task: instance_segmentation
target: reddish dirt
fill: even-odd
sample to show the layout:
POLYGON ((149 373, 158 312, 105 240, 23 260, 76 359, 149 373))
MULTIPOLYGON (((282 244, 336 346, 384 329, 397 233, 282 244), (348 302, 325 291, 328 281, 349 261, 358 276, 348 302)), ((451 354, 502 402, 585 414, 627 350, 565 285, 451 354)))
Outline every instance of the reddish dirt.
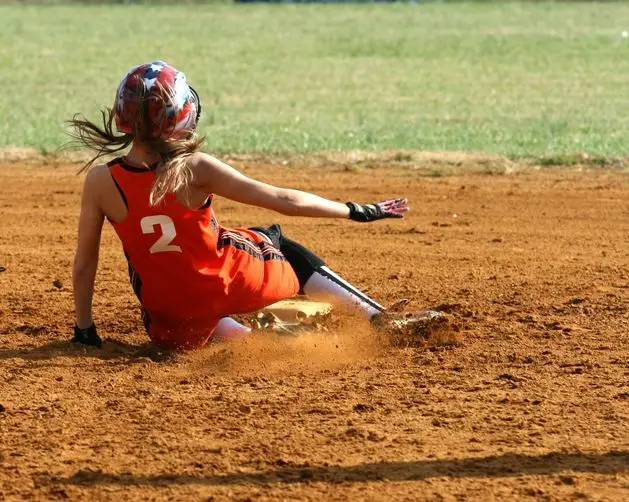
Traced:
POLYGON ((7 163, 0 166, 0 266, 0 368, 0 499, 5 500, 288 500, 629 500, 629 174, 617 171, 527 170, 504 175, 473 174, 440 176, 434 165, 427 176, 409 166, 292 168, 249 164, 244 171, 267 181, 318 192, 333 198, 368 201, 407 193, 413 208, 407 219, 364 225, 341 221, 291 219, 226 201, 217 201, 218 215, 224 225, 247 225, 281 222, 286 233, 323 255, 331 267, 385 303, 409 296, 414 308, 445 305, 460 328, 457 344, 399 348, 380 341, 362 323, 346 322, 335 332, 294 339, 256 338, 247 343, 205 349, 197 353, 162 359, 147 350, 136 303, 127 280, 122 252, 111 229, 105 232, 95 300, 96 320, 107 341, 103 350, 71 346, 68 342, 72 322, 71 271, 81 183, 73 167, 7 163))

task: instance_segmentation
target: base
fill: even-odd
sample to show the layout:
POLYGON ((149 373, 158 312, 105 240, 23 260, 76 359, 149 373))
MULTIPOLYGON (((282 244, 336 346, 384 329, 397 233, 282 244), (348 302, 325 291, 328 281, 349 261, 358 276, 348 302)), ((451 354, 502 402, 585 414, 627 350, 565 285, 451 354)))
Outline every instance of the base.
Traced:
POLYGON ((320 302, 298 297, 280 301, 264 308, 259 311, 264 314, 271 313, 283 322, 293 323, 302 321, 308 318, 320 315, 325 315, 331 312, 332 308, 331 304, 324 302, 320 302))

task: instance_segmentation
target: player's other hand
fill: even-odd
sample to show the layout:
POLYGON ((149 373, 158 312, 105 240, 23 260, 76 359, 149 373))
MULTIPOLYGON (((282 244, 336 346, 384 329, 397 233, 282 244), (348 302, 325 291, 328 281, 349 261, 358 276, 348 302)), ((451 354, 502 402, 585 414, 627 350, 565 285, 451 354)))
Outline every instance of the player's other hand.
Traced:
POLYGON ((102 346, 102 341, 97 333, 95 325, 93 323, 87 328, 84 329, 78 328, 75 324, 74 329, 74 335, 71 341, 73 343, 77 343, 87 345, 95 346, 101 348, 102 346))
POLYGON ((370 222, 386 218, 403 218, 404 214, 409 210, 407 198, 397 198, 383 201, 378 203, 366 204, 360 204, 353 202, 346 203, 350 211, 349 218, 354 221, 361 222, 370 222))

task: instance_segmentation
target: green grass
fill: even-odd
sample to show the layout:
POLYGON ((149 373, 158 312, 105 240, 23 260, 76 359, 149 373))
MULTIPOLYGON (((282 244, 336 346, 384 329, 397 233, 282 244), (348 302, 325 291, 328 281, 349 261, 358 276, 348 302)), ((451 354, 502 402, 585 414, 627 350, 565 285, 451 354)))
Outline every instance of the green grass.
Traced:
POLYGON ((0 100, 0 145, 33 146, 48 152, 64 144, 63 121, 77 111, 96 119, 98 107, 111 104, 120 77, 134 64, 160 58, 182 69, 201 95, 205 109, 200 129, 208 136, 208 149, 217 152, 299 152, 360 149, 402 149, 471 151, 520 156, 583 152, 611 157, 626 155, 629 139, 629 39, 621 39, 620 32, 629 28, 629 4, 504 4, 356 5, 4 6, 0 7, 0 80, 4 92, 0 100))

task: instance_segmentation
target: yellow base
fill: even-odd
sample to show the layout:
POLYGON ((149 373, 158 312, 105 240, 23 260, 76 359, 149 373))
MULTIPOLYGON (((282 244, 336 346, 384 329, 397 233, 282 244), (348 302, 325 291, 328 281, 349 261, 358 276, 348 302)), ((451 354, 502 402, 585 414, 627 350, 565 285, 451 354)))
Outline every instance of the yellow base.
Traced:
POLYGON ((294 322, 317 315, 324 315, 328 313, 332 310, 332 305, 325 302, 319 302, 306 299, 296 298, 281 301, 261 309, 260 312, 267 313, 271 313, 283 321, 288 322, 294 322))

